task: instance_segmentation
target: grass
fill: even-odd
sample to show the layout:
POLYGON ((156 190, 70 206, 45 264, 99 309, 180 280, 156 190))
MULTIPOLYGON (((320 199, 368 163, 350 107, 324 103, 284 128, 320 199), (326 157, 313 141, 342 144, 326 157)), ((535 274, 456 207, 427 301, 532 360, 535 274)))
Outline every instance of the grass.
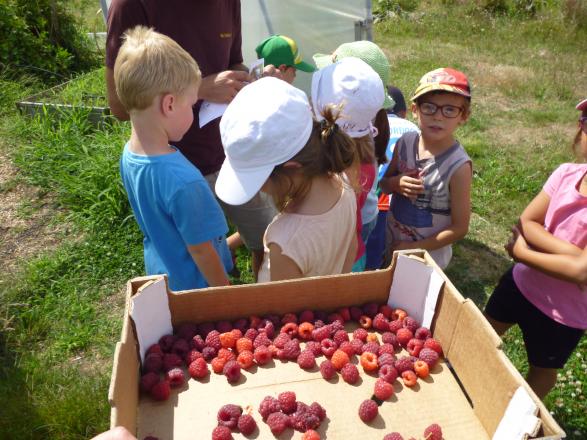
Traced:
MULTIPOLYGON (((20 172, 17 180, 8 181, 0 190, 1 195, 22 181, 42 188, 54 196, 59 209, 52 221, 66 224, 59 246, 21 264, 19 274, 0 275, 0 393, 9 404, 0 412, 0 437, 31 439, 85 439, 108 427, 107 391, 113 347, 120 334, 124 281, 143 273, 141 237, 128 207, 118 174, 118 157, 129 132, 128 124, 112 123, 98 130, 88 124, 83 110, 33 120, 19 117, 14 108, 14 101, 43 89, 35 80, 19 84, 0 79, 0 146, 9 153, 20 172)), ((447 10, 433 0, 410 3, 412 11, 376 24, 376 39, 392 60, 392 79, 407 95, 414 90, 419 78, 427 71, 446 64, 467 71, 473 84, 473 115, 458 136, 474 161, 473 214, 469 236, 454 247, 454 259, 446 272, 461 292, 482 308, 502 272, 512 263, 503 250, 510 226, 558 163, 573 160, 569 147, 577 116, 573 108, 587 90, 587 78, 584 73, 587 57, 582 44, 587 34, 564 21, 554 8, 540 11, 535 19, 491 15, 453 6, 447 10)), ((548 397, 545 403, 572 440, 587 436, 584 388, 586 372, 587 341, 585 337, 564 370, 555 390, 548 397)), ((104 73, 98 70, 71 84, 60 98, 74 102, 84 91, 101 92, 104 73)), ((514 329, 504 337, 504 350, 523 373, 527 366, 520 334, 514 329)), ((80 0, 74 4, 90 24, 98 3, 80 0)), ((243 257, 239 262, 243 282, 251 282, 249 260, 243 257)), ((34 214, 37 204, 24 201, 19 214, 25 217, 34 214)))

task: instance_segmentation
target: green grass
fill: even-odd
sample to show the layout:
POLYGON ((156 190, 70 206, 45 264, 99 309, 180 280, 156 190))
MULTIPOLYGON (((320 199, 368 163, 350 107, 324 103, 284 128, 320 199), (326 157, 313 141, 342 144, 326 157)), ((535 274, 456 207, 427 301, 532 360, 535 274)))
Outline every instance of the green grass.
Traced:
MULTIPOLYGON (((34 79, 18 84, 0 78, 0 147, 9 153, 20 171, 18 177, 0 187, 0 197, 22 182, 41 187, 54 197, 58 208, 52 222, 64 225, 60 245, 22 263, 20 273, 0 276, 0 394, 8 403, 0 413, 0 438, 85 439, 108 427, 107 393, 113 348, 119 337, 125 280, 143 273, 141 235, 132 217, 118 174, 118 158, 129 133, 128 124, 111 123, 97 130, 89 125, 82 110, 32 120, 15 114, 14 101, 43 89, 34 79)), ((399 2, 414 11, 376 24, 376 39, 392 61, 392 80, 409 96, 424 72, 448 64, 468 73, 473 85, 473 115, 458 135, 474 161, 473 214, 469 236, 454 247, 454 259, 446 272, 461 292, 482 308, 501 274, 512 264, 503 249, 510 226, 559 163, 573 160, 569 146, 575 129, 575 105, 587 90, 585 39, 587 33, 570 25, 551 7, 539 12, 536 19, 489 15, 470 8, 452 6, 449 12, 433 0, 399 2)), ((586 381, 587 341, 585 337, 564 370, 556 388, 545 403, 572 440, 587 436, 584 387, 586 381)), ((102 69, 73 82, 56 98, 78 103, 84 93, 99 94, 104 88, 102 69)), ((505 352, 523 373, 527 366, 520 334, 514 329, 504 336, 505 352)), ((97 2, 78 0, 74 5, 93 31, 97 2)), ((240 258, 241 282, 251 282, 249 259, 240 258)), ((18 215, 32 216, 39 206, 24 200, 18 215)))

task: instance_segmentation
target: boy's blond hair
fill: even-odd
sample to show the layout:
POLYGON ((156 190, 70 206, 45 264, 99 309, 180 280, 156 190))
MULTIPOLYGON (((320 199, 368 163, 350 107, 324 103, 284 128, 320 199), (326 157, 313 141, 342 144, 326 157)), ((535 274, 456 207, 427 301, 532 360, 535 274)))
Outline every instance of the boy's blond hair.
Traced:
POLYGON ((142 110, 150 106, 157 96, 168 93, 180 94, 192 85, 199 86, 201 79, 201 72, 196 62, 180 45, 170 38, 144 26, 138 26, 125 33, 124 40, 117 57, 114 68, 114 76, 116 91, 120 101, 127 111, 136 110, 142 110))

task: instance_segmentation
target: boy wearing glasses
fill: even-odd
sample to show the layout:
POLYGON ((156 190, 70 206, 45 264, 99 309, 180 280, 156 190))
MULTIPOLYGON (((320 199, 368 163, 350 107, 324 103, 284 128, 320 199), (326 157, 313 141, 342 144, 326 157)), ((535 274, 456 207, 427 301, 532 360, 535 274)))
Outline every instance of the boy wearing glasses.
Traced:
POLYGON ((440 267, 444 269, 452 258, 452 243, 464 237, 468 232, 471 205, 470 196, 472 177, 472 165, 471 160, 460 143, 454 137, 455 130, 467 120, 470 114, 470 86, 467 78, 462 72, 449 68, 439 68, 424 75, 412 99, 412 110, 422 133, 407 132, 397 142, 392 161, 380 183, 382 191, 391 195, 391 202, 387 217, 386 234, 386 264, 390 262, 394 250, 421 248, 428 251, 440 267))

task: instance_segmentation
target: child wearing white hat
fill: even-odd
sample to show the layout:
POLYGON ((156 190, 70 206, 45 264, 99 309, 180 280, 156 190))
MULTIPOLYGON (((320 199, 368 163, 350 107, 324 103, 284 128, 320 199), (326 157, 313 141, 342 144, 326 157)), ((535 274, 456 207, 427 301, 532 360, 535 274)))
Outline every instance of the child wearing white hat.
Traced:
POLYGON ((306 95, 300 90, 283 81, 267 76, 243 88, 228 107, 220 122, 221 137, 226 156, 216 184, 216 194, 227 203, 236 205, 245 203, 260 190, 272 195, 279 212, 267 229, 264 238, 265 254, 258 281, 263 282, 312 276, 336 274, 350 271, 356 252, 357 244, 354 232, 356 227, 356 205, 354 191, 340 176, 356 162, 356 151, 352 140, 339 129, 336 122, 338 116, 334 108, 326 107, 322 114, 323 119, 320 123, 314 120, 306 95))

